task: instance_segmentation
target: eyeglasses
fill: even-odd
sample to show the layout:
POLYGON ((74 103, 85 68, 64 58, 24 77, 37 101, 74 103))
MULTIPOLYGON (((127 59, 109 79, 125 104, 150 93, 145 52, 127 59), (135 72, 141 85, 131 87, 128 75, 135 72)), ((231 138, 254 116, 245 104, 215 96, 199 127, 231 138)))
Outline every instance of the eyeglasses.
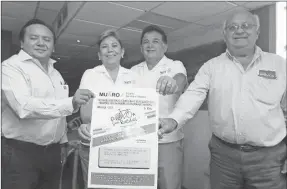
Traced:
POLYGON ((258 26, 254 24, 244 23, 240 25, 236 24, 233 24, 229 25, 224 29, 228 29, 230 32, 234 32, 236 31, 240 28, 245 31, 250 31, 254 26, 258 26))

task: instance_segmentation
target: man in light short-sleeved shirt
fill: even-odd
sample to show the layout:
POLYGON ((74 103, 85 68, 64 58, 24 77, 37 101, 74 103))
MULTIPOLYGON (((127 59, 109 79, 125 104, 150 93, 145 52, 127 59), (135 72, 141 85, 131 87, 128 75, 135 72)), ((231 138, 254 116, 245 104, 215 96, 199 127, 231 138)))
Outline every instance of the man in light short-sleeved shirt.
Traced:
MULTIPOLYGON (((167 49, 167 38, 163 30, 156 26, 151 25, 145 28, 142 33, 141 40, 141 50, 145 58, 145 61, 131 68, 134 71, 140 75, 143 81, 142 86, 149 88, 155 88, 160 95, 159 98, 159 118, 167 117, 172 111, 177 100, 184 90, 186 83, 186 70, 181 61, 175 61, 168 58, 164 55, 167 49)), ((165 135, 160 135, 159 144, 159 172, 158 185, 160 189, 181 189, 182 172, 183 164, 183 133, 181 129, 165 135)))

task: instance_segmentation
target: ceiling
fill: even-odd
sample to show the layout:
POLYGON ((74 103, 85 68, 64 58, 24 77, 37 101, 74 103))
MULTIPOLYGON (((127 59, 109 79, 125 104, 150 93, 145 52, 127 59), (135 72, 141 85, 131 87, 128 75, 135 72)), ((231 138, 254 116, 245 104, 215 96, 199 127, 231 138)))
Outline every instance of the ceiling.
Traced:
POLYGON ((53 57, 62 60, 68 60, 74 58, 86 59, 91 61, 99 59, 97 56, 98 48, 96 44, 99 34, 107 29, 113 28, 118 31, 126 51, 125 60, 130 62, 138 60, 142 58, 140 51, 140 41, 141 29, 150 24, 154 24, 160 26, 167 34, 169 47, 167 52, 175 52, 183 49, 217 41, 221 39, 221 25, 224 19, 238 9, 247 9, 251 10, 259 8, 263 6, 275 3, 276 2, 237 2, 233 1, 229 2, 225 1, 215 2, 199 2, 185 1, 181 2, 163 1, 133 1, 97 2, 87 1, 83 2, 75 1, 67 1, 63 2, 59 1, 1 1, 1 20, 2 30, 13 31, 13 44, 19 44, 18 35, 21 27, 30 19, 35 17, 41 19, 54 27, 58 39, 53 57), (62 16, 64 19, 58 19, 62 16), (62 24, 58 24, 61 20, 62 24))

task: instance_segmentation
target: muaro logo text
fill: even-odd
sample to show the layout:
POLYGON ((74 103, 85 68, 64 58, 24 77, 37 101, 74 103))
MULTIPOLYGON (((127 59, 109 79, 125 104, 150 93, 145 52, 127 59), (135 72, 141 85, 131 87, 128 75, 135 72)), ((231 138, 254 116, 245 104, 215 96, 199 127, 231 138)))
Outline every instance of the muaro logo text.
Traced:
POLYGON ((120 93, 108 92, 99 92, 99 96, 110 97, 119 97, 122 95, 120 93))

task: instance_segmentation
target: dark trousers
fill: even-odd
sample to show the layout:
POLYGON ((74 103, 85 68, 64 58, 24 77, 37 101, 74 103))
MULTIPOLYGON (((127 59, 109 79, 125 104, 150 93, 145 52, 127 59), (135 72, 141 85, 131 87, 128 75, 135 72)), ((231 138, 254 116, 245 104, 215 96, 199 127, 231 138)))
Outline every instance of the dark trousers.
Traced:
POLYGON ((245 151, 238 149, 233 148, 227 145, 214 136, 213 135, 209 145, 211 154, 210 169, 210 175, 211 189, 286 189, 286 176, 281 173, 281 169, 286 158, 286 145, 283 141, 279 144, 275 146, 271 147, 260 148, 256 150, 252 151, 245 151))
POLYGON ((60 184, 61 168, 61 149, 60 144, 54 144, 46 146, 42 146, 31 143, 11 139, 7 139, 2 137, 1 140, 2 151, 1 156, 1 168, 2 180, 1 188, 4 189, 58 189, 60 184))

